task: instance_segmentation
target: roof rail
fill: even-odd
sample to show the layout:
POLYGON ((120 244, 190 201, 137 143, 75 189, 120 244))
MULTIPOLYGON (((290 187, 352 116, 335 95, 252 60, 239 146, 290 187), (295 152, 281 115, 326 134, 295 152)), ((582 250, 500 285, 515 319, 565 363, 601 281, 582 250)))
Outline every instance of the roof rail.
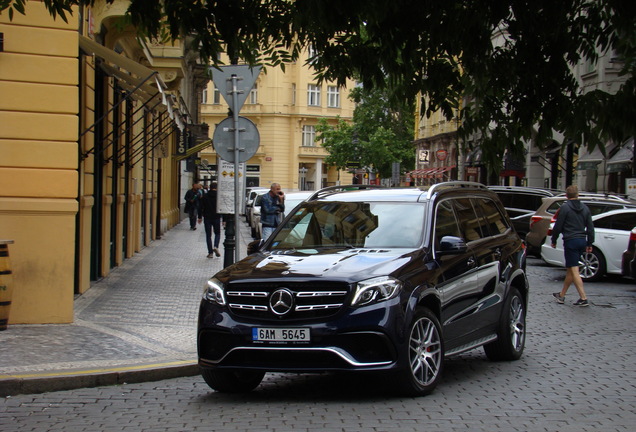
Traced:
POLYGON ((307 197, 306 201, 312 201, 334 193, 346 191, 360 190, 369 189, 385 189, 388 187, 377 185, 353 184, 349 185, 343 185, 331 186, 323 188, 317 191, 308 198, 307 197))
MULTIPOLYGON (((618 201, 625 203, 631 202, 629 196, 625 194, 614 193, 592 192, 579 192, 579 199, 606 199, 618 201)), ((557 195, 559 197, 563 196, 565 197, 567 193, 562 193, 557 195)))
POLYGON ((477 182, 463 181, 451 181, 447 182, 438 183, 433 185, 428 189, 427 194, 428 198, 431 198, 434 193, 437 193, 443 190, 451 189, 472 188, 476 188, 480 189, 487 190, 486 186, 482 184, 477 182))

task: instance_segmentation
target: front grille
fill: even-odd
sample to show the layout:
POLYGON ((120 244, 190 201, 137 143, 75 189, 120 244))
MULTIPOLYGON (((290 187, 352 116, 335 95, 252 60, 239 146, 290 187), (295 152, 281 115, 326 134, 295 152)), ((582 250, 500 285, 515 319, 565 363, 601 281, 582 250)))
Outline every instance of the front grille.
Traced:
POLYGON ((349 292, 349 285, 345 283, 295 283, 282 282, 278 283, 256 284, 233 283, 228 286, 225 293, 227 303, 234 314, 242 317, 277 321, 284 320, 288 321, 294 320, 320 319, 335 315, 340 311, 346 302, 349 292), (281 302, 281 308, 272 308, 272 303, 281 302), (285 291, 281 299, 280 291, 285 291), (275 300, 271 300, 273 295, 277 296, 275 300))

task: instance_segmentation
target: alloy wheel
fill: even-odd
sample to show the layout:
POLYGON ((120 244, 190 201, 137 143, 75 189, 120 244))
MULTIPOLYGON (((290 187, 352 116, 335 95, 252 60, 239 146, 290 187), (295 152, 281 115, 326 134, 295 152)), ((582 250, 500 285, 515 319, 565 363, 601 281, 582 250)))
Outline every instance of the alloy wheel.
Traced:
POLYGON ((430 319, 422 316, 413 326, 411 331, 409 356, 412 373, 415 379, 420 385, 425 386, 429 385, 435 381, 440 371, 442 359, 442 352, 440 335, 436 326, 430 319))

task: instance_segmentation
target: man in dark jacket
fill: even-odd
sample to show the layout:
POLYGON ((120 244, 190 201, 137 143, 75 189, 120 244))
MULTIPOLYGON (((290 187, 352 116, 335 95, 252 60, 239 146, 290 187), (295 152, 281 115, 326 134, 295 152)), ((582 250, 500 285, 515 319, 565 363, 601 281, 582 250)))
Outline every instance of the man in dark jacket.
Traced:
POLYGON ((197 183, 193 183, 192 188, 186 192, 184 199, 185 201, 185 212, 188 214, 190 223, 190 230, 196 230, 197 214, 200 219, 200 199, 202 195, 200 191, 201 186, 197 183))
POLYGON ((584 252, 591 253, 594 240, 594 227, 589 208, 578 200, 578 190, 577 186, 572 185, 567 187, 566 192, 567 200, 558 211, 551 238, 552 247, 556 249, 556 244, 559 234, 563 235, 566 275, 561 293, 552 293, 558 303, 563 304, 569 286, 573 283, 578 291, 580 299, 573 304, 580 307, 589 305, 579 272, 579 258, 584 252))
MULTIPOLYGON (((220 257, 220 252, 218 248, 220 241, 221 215, 217 213, 217 183, 212 183, 209 191, 205 194, 201 200, 201 211, 205 228, 207 249, 208 249, 208 258, 212 258, 215 256, 220 257), (214 243, 211 242, 212 230, 214 233, 214 243)), ((199 222, 201 222, 201 214, 199 217, 199 222)))
POLYGON ((261 212, 262 234, 263 241, 265 240, 272 234, 279 223, 285 209, 284 203, 285 195, 281 188, 280 184, 276 183, 271 184, 270 191, 262 196, 261 201, 261 212))

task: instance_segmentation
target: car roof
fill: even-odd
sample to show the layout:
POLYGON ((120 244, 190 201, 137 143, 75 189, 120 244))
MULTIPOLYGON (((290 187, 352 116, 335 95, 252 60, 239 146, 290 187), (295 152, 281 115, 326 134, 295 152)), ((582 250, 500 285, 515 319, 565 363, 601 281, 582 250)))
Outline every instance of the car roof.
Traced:
POLYGON ((548 189, 536 187, 520 186, 512 186, 492 185, 488 185, 487 188, 496 192, 506 192, 504 191, 516 192, 535 193, 541 195, 550 196, 554 196, 563 193, 563 191, 552 189, 548 189))
MULTIPOLYGON (((584 203, 589 202, 608 203, 619 204, 623 204, 632 206, 636 206, 636 201, 611 195, 593 194, 579 194, 579 200, 584 203)), ((550 202, 550 203, 558 201, 567 200, 567 196, 557 195, 559 196, 547 197, 543 198, 543 202, 550 202)))
MULTIPOLYGON (((595 220, 613 215, 617 214, 628 213, 632 213, 636 214, 636 207, 634 208, 627 208, 612 210, 594 215, 592 217, 593 220, 595 220)), ((635 218, 634 223, 636 226, 636 220, 635 218)))
POLYGON ((419 188, 414 187, 408 188, 385 188, 380 186, 370 185, 354 185, 334 186, 321 189, 308 198, 307 201, 323 200, 328 201, 348 201, 352 202, 375 201, 408 202, 420 202, 429 200, 435 195, 455 192, 461 194, 465 194, 470 193, 474 194, 480 192, 486 195, 496 197, 495 193, 489 190, 482 184, 473 182, 452 181, 435 184, 429 187, 419 188))

